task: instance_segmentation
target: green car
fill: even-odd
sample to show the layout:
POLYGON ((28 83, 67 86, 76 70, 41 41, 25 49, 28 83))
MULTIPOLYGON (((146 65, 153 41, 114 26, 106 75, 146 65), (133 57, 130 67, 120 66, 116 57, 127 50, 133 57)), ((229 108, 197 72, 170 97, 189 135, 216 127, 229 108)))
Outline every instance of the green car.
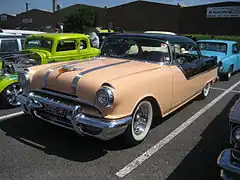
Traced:
POLYGON ((92 47, 89 38, 85 35, 81 34, 55 33, 48 33, 44 34, 35 34, 27 37, 24 46, 24 50, 19 52, 17 55, 13 55, 14 58, 4 59, 0 63, 0 99, 1 105, 5 108, 12 107, 16 107, 21 104, 15 99, 22 90, 17 84, 18 78, 18 72, 22 72, 24 68, 31 66, 49 63, 59 62, 63 61, 80 60, 88 60, 88 59, 99 55, 100 50, 92 47))

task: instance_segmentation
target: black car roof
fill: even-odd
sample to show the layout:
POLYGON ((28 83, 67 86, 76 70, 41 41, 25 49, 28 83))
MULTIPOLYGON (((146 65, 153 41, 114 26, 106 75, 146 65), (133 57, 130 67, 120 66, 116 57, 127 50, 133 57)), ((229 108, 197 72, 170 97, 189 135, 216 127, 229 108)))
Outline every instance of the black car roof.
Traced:
POLYGON ((118 37, 127 38, 132 37, 141 38, 151 38, 158 39, 163 41, 168 42, 171 44, 184 44, 182 43, 192 44, 196 45, 196 43, 191 39, 187 37, 175 35, 158 34, 150 33, 131 33, 125 34, 126 33, 122 34, 114 34, 108 37, 109 38, 114 38, 118 37))

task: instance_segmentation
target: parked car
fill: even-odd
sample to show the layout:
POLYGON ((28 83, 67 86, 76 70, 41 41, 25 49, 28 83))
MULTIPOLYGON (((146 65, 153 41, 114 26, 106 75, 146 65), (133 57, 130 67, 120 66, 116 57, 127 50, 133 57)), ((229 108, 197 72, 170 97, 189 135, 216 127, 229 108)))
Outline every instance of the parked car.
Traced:
POLYGON ((1 35, 1 32, 0 34, 0 60, 1 58, 1 57, 14 53, 18 52, 22 50, 23 50, 24 41, 26 37, 24 36, 8 35, 4 34, 6 35, 1 35))
POLYGON ((24 72, 19 74, 19 85, 24 87, 24 93, 18 97, 24 112, 33 116, 44 120, 59 126, 74 130, 79 134, 92 136, 104 140, 108 140, 113 138, 122 134, 126 138, 126 142, 133 144, 140 143, 147 135, 152 124, 153 118, 156 114, 164 117, 195 97, 204 98, 209 95, 210 85, 216 80, 217 74, 217 61, 216 57, 208 57, 202 58, 195 42, 186 37, 155 34, 117 34, 106 38, 102 47, 100 57, 93 61, 80 63, 76 61, 74 62, 42 65, 29 68, 24 72), (187 46, 200 54, 181 53, 180 49, 187 46))
POLYGON ((218 71, 220 79, 225 80, 229 80, 234 72, 237 72, 240 68, 240 52, 238 43, 234 41, 218 40, 198 40, 197 43, 201 50, 201 53, 206 56, 217 56, 219 67, 219 71, 218 71))
POLYGON ((44 33, 46 32, 36 31, 27 30, 13 29, 0 29, 0 33, 6 33, 16 35, 22 35, 26 36, 34 34, 39 34, 44 33))
POLYGON ((229 180, 239 180, 240 178, 240 99, 239 99, 232 108, 229 114, 230 140, 231 148, 226 149, 222 151, 218 158, 217 163, 221 169, 221 175, 222 179, 229 180))
POLYGON ((100 43, 100 47, 99 45, 100 48, 105 38, 111 35, 118 34, 118 32, 102 32, 98 34, 99 39, 100 43))
POLYGON ((15 107, 21 105, 16 99, 17 95, 23 91, 17 84, 18 77, 17 74, 27 67, 43 64, 65 61, 75 60, 79 60, 83 61, 99 55, 100 51, 101 50, 90 47, 90 42, 87 36, 80 34, 67 34, 58 33, 54 34, 38 34, 32 35, 27 37, 24 46, 24 50, 17 55, 12 56, 15 58, 8 60, 3 60, 3 69, 0 74, 0 93, 2 100, 1 99, 2 104, 6 107, 15 107))

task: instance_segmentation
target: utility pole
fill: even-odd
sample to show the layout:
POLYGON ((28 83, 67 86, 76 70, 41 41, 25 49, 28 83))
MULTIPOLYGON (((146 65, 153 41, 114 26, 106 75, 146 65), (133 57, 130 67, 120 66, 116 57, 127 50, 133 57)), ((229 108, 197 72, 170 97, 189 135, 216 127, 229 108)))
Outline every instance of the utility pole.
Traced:
POLYGON ((56 10, 56 0, 52 0, 53 6, 53 12, 57 11, 56 10))
POLYGON ((29 10, 29 3, 27 1, 25 4, 26 8, 26 12, 30 11, 29 10))

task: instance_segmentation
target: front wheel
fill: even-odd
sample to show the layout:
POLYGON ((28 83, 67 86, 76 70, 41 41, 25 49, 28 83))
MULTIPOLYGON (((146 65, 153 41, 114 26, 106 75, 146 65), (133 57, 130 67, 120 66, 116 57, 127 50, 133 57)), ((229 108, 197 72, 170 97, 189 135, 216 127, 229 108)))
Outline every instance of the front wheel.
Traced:
POLYGON ((227 73, 221 75, 220 78, 222 80, 226 80, 226 81, 230 80, 230 79, 232 76, 233 71, 233 67, 232 64, 229 68, 227 73))
POLYGON ((10 85, 2 92, 2 107, 7 108, 17 107, 20 106, 20 102, 17 101, 17 96, 22 93, 23 89, 16 83, 14 83, 10 85))
POLYGON ((153 116, 153 110, 152 105, 149 101, 145 100, 143 101, 141 101, 136 108, 133 113, 133 116, 132 123, 129 125, 124 134, 124 138, 128 144, 134 145, 138 144, 143 141, 149 132, 150 129, 152 124, 153 116))

